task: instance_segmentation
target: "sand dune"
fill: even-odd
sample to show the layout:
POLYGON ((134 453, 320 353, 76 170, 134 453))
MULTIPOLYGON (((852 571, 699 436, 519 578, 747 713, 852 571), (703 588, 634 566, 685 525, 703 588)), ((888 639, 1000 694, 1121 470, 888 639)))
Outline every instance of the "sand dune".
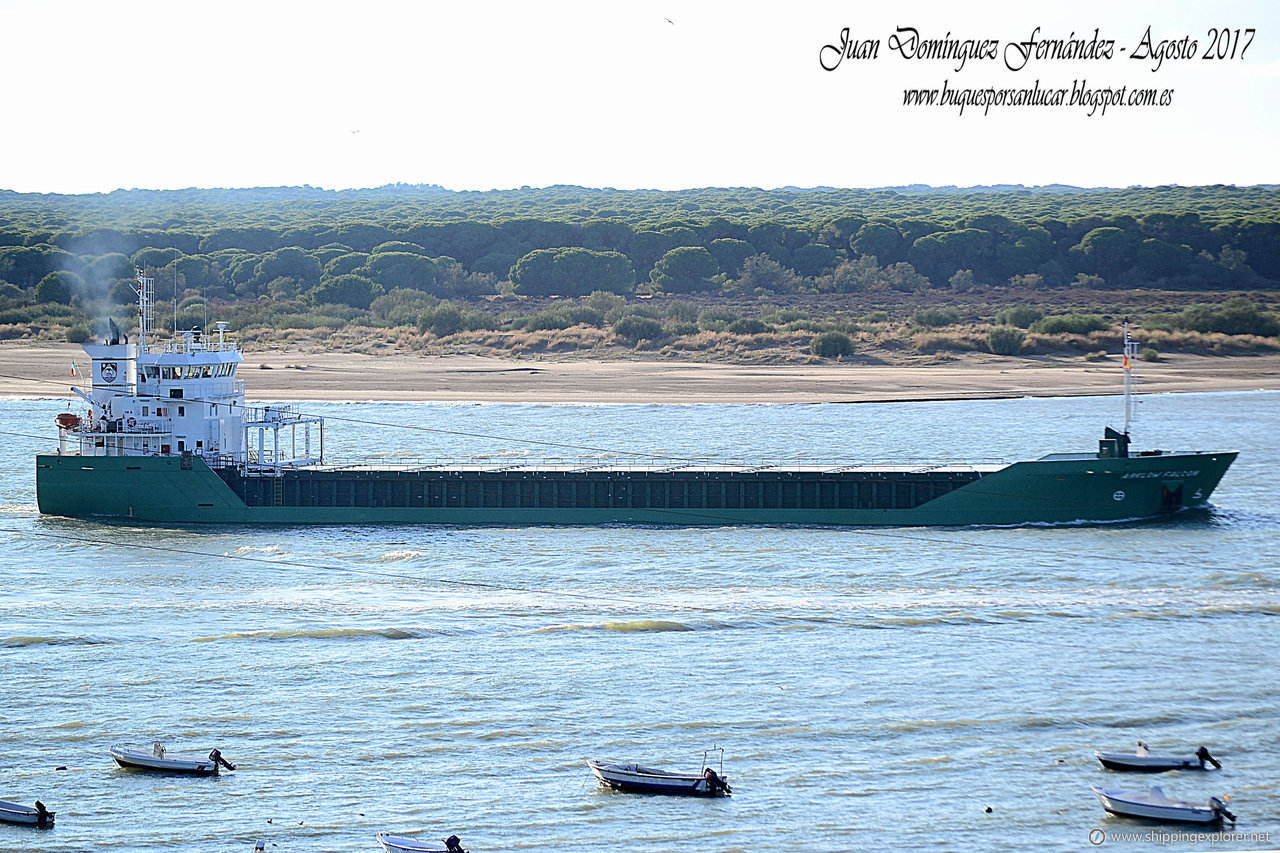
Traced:
MULTIPOLYGON (((1118 357, 1093 362, 1077 358, 1011 358, 969 353, 949 360, 917 364, 730 365, 636 360, 595 362, 551 357, 511 359, 464 355, 442 357, 401 354, 377 356, 333 352, 313 353, 270 351, 245 353, 240 370, 250 400, 332 400, 661 403, 806 403, 1119 394, 1124 373, 1118 357)), ((1138 389, 1144 393, 1280 389, 1280 356, 1216 356, 1170 355, 1158 362, 1137 364, 1138 389)), ((0 394, 7 397, 70 396, 70 386, 84 381, 72 375, 72 362, 84 369, 88 360, 78 345, 0 342, 0 394)))

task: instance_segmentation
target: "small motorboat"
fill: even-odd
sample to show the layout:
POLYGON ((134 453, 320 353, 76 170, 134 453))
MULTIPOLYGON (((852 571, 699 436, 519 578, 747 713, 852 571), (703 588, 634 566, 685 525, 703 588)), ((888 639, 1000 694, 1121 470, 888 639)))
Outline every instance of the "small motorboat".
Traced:
POLYGON ((723 749, 718 747, 703 753, 703 772, 695 774, 674 773, 637 764, 607 763, 588 759, 588 764, 592 772, 602 785, 622 791, 641 793, 705 796, 727 795, 732 792, 723 773, 723 749), (708 753, 719 750, 720 756, 720 773, 715 772, 708 764, 708 753))
POLYGON ((236 769, 234 765, 223 758, 219 750, 214 749, 204 758, 169 754, 163 745, 157 740, 150 749, 119 746, 112 746, 109 751, 118 765, 123 768, 172 773, 181 773, 195 775, 218 775, 220 766, 232 771, 236 769))
POLYGON ((374 835, 377 841, 387 853, 468 853, 461 846, 460 841, 457 835, 451 835, 440 842, 426 841, 421 841, 411 837, 394 835, 380 831, 374 835))
POLYGON ((1234 824, 1236 818, 1225 806, 1221 799, 1212 796, 1207 802, 1189 802, 1168 797, 1160 787, 1152 786, 1149 791, 1107 789, 1091 786, 1106 811, 1117 815, 1169 822, 1201 824, 1212 824, 1226 819, 1234 824))
POLYGON ((1172 770, 1205 770, 1209 764, 1215 769, 1220 769, 1221 765, 1203 745, 1191 756, 1163 756, 1151 754, 1146 744, 1138 740, 1136 752, 1132 753, 1094 751, 1094 755, 1104 768, 1117 771, 1162 772, 1172 770))
POLYGON ((0 822, 28 825, 40 827, 51 827, 54 823, 55 813, 47 810, 44 804, 37 799, 33 807, 28 807, 15 802, 0 801, 0 822))

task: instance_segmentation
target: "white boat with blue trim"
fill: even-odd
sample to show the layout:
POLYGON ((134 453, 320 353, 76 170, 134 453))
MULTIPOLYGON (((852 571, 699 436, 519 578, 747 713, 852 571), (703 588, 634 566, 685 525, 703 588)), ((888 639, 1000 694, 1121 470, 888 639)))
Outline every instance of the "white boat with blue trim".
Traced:
POLYGON ((1134 790, 1107 789, 1091 786, 1106 811, 1121 816, 1168 822, 1198 824, 1211 824, 1218 823, 1225 819, 1234 823, 1235 817, 1218 797, 1210 797, 1207 801, 1193 802, 1171 798, 1158 786, 1152 786, 1148 791, 1134 790))
POLYGON ((637 793, 666 794, 694 796, 707 796, 728 795, 732 792, 723 772, 723 748, 716 748, 703 751, 702 772, 693 774, 676 773, 632 763, 609 763, 588 759, 588 766, 603 786, 618 790, 637 793), (715 772, 709 765, 708 758, 709 752, 720 752, 720 773, 715 772))
POLYGON ((199 775, 218 775, 220 766, 232 771, 237 768, 223 757, 218 749, 213 749, 205 758, 169 754, 163 745, 157 741, 150 750, 138 747, 113 746, 108 750, 116 763, 122 768, 160 772, 199 775))
POLYGON ((1104 768, 1115 771, 1160 772, 1175 770, 1207 770, 1211 764, 1213 769, 1221 769, 1221 763, 1214 758, 1204 746, 1200 746, 1194 754, 1178 756, 1152 754, 1142 741, 1138 741, 1136 752, 1130 753, 1095 751, 1094 756, 1104 768))
POLYGON ((461 847, 460 840, 457 835, 451 835, 440 842, 428 841, 423 841, 407 836, 394 835, 387 832, 380 831, 375 834, 375 838, 386 853, 468 853, 461 847))
POLYGON ((55 812, 48 811, 44 804, 37 799, 33 808, 14 802, 0 800, 0 822, 41 827, 50 827, 54 824, 55 812))

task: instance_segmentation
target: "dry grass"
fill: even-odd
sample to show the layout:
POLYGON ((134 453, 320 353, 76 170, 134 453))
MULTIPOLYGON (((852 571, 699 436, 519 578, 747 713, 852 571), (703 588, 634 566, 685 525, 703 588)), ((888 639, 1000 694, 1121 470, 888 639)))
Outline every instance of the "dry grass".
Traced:
MULTIPOLYGON (((14 324, 0 324, 0 340, 29 339, 46 339, 45 335, 42 330, 30 324, 18 323, 14 324)), ((62 328, 60 335, 50 332, 47 338, 51 340, 65 339, 65 328, 62 328)))
POLYGON ((1204 354, 1260 353, 1280 350, 1280 339, 1250 335, 1227 335, 1219 333, 1173 332, 1154 330, 1143 335, 1140 343, 1151 346, 1162 352, 1184 352, 1204 354))
MULTIPOLYGON (((564 330, 468 331, 437 339, 410 326, 391 329, 353 326, 340 329, 287 330, 251 329, 235 335, 243 350, 251 352, 275 349, 284 352, 336 351, 378 355, 411 352, 439 355, 458 353, 513 356, 547 354, 595 359, 625 359, 648 353, 679 361, 749 364, 811 363, 818 360, 807 349, 814 333, 805 331, 774 332, 752 335, 705 331, 658 341, 640 341, 634 345, 617 339, 609 330, 580 325, 564 330)), ((888 363, 914 361, 921 355, 942 357, 947 353, 987 352, 986 335, 991 327, 979 324, 928 331, 912 330, 904 324, 891 324, 850 334, 858 349, 855 358, 871 358, 888 363)), ((1137 329, 1134 336, 1140 345, 1165 353, 1232 355, 1280 351, 1280 338, 1137 329)), ((1098 357, 1099 353, 1119 354, 1123 333, 1113 329, 1086 334, 1027 334, 1021 355, 1098 357)), ((47 331, 23 324, 0 324, 0 339, 43 339, 47 331)), ((62 340, 62 334, 53 334, 50 340, 62 340)))
MULTIPOLYGON (((732 363, 806 363, 814 359, 808 349, 815 330, 788 330, 749 335, 703 330, 654 341, 622 342, 608 329, 583 325, 561 330, 486 330, 461 332, 439 339, 414 327, 351 326, 335 329, 282 330, 258 327, 239 331, 234 336, 247 351, 276 347, 283 351, 332 351, 377 354, 412 352, 436 354, 465 353, 499 356, 554 354, 561 358, 624 359, 657 355, 672 360, 732 363)), ((782 308, 802 310, 822 326, 845 329, 858 348, 854 358, 893 363, 918 363, 922 355, 942 357, 947 353, 987 352, 986 337, 999 310, 1024 295, 993 290, 967 295, 934 290, 924 294, 780 295, 765 301, 749 297, 690 299, 697 307, 724 307, 743 317, 757 317, 782 308), (924 330, 910 324, 913 310, 928 305, 951 305, 967 320, 963 324, 924 330)), ((1126 315, 1136 317, 1134 336, 1140 345, 1165 353, 1224 354, 1280 351, 1280 339, 1143 329, 1142 318, 1205 302, 1206 294, 1067 290, 1037 293, 1038 305, 1046 314, 1095 313, 1114 324, 1107 330, 1085 334, 1027 334, 1021 355, 1080 357, 1101 352, 1120 353, 1122 336, 1119 320, 1126 315)), ((0 338, 45 338, 62 340, 66 330, 15 324, 0 327, 0 338)), ((518 306, 520 316, 543 309, 551 302, 521 299, 518 306)), ((1213 294, 1215 303, 1231 294, 1213 294)), ((1250 296, 1265 303, 1261 293, 1250 296)))
POLYGON ((594 327, 579 325, 567 329, 527 331, 486 331, 459 332, 437 341, 439 345, 449 348, 470 351, 486 351, 516 354, 548 352, 563 353, 585 351, 598 351, 613 342, 612 334, 604 330, 594 327))
POLYGON ((919 332, 913 335, 911 342, 913 348, 919 353, 930 354, 951 351, 987 351, 985 332, 972 331, 940 332, 919 332))
POLYGON ((1119 352, 1122 347, 1122 334, 1112 331, 1099 331, 1083 335, 1067 333, 1043 334, 1029 333, 1023 341, 1022 355, 1052 355, 1056 354, 1075 355, 1100 351, 1119 352))

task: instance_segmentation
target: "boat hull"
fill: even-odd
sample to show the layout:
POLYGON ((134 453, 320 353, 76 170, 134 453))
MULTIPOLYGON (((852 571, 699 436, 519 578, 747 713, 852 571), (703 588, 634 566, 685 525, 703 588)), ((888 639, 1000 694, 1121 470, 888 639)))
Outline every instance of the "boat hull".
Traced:
POLYGON ((407 836, 398 836, 378 831, 374 836, 379 844, 386 853, 448 853, 448 847, 442 843, 421 841, 407 836))
POLYGON ((144 751, 113 747, 109 751, 114 760, 121 768, 154 772, 202 776, 219 775, 219 766, 215 760, 183 756, 169 756, 159 757, 144 751))
POLYGON ((1213 824, 1223 821, 1222 813, 1205 804, 1167 799, 1157 794, 1158 789, 1148 792, 1141 792, 1101 789, 1095 786, 1091 788, 1099 798, 1105 810, 1110 813, 1122 816, 1165 822, 1193 824, 1213 824))
POLYGON ((47 811, 43 813, 34 808, 17 803, 5 801, 0 801, 0 822, 21 825, 26 825, 40 827, 49 827, 53 825, 55 820, 55 813, 47 811))
POLYGON ((1094 752, 1095 756, 1103 767, 1110 770, 1132 772, 1162 772, 1174 770, 1203 770, 1207 769, 1201 761, 1194 757, 1186 757, 1143 755, 1128 753, 1114 753, 1094 752))
POLYGON ((620 764, 606 764, 589 760, 589 768, 602 785, 618 790, 635 793, 693 796, 714 796, 721 793, 720 789, 711 790, 706 779, 699 775, 669 773, 636 765, 620 764))
POLYGON ((687 526, 762 525, 904 526, 1093 523, 1154 517, 1205 504, 1237 454, 1223 453, 1165 453, 1115 458, 1053 456, 991 469, 775 469, 684 468, 674 471, 557 469, 397 469, 307 468, 283 471, 279 476, 245 475, 233 468, 211 469, 202 457, 41 455, 36 458, 37 499, 41 513, 69 517, 181 524, 317 524, 570 525, 629 524, 687 526))

